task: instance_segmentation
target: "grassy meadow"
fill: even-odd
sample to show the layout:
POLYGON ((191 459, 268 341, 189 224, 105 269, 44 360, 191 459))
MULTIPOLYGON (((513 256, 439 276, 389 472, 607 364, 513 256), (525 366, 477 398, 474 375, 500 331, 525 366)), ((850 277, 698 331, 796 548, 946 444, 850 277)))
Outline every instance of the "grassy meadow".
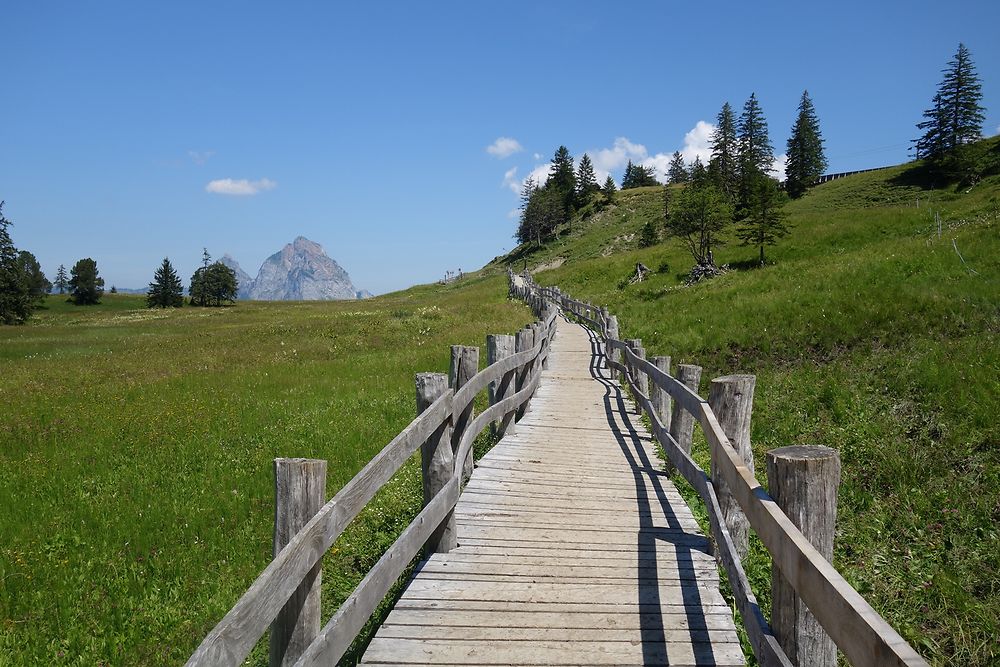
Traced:
MULTIPOLYGON (((273 519, 273 457, 327 458, 329 498, 414 417, 413 375, 419 371, 448 371, 449 344, 483 344, 485 334, 513 332, 531 319, 527 307, 507 301, 505 277, 471 278, 446 286, 425 286, 361 302, 249 303, 214 309, 146 310, 142 296, 107 295, 98 307, 73 307, 54 295, 26 326, 0 328, 0 512, 0 665, 161 665, 182 663, 270 560, 273 519)), ((324 559, 324 605, 327 618, 420 508, 419 461, 412 458, 324 559)), ((266 644, 255 652, 253 662, 266 664, 266 644)))
MULTIPOLYGON (((933 665, 985 665, 1000 664, 1000 177, 994 176, 967 190, 923 188, 918 168, 897 167, 825 183, 787 207, 792 234, 767 251, 768 265, 759 267, 756 248, 739 247, 735 240, 715 252, 717 263, 730 265, 731 272, 688 288, 682 285, 692 261, 678 240, 638 249, 640 227, 649 219, 662 219, 662 187, 621 191, 617 204, 599 211, 583 210, 583 221, 545 249, 499 259, 539 269, 535 279, 606 307, 619 318, 623 338, 642 338, 648 355, 671 354, 674 362, 703 365, 703 396, 712 377, 740 371, 757 375, 752 436, 759 480, 766 484, 765 451, 789 444, 824 444, 839 449, 843 464, 835 566, 933 665), (640 261, 656 273, 640 284, 626 284, 640 261), (942 216, 940 235, 934 214, 942 216)), ((769 559, 758 541, 748 567, 757 594, 767 606, 770 598, 769 559)), ((707 470, 708 455, 703 442, 695 451, 707 470)))

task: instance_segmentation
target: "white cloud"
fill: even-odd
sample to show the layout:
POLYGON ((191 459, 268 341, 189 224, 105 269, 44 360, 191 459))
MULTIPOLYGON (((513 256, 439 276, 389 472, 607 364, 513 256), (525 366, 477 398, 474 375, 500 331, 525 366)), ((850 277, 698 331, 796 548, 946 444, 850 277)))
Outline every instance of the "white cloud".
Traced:
POLYGON ((591 158, 595 171, 605 174, 625 166, 628 161, 640 162, 648 157, 648 151, 644 145, 634 143, 624 137, 616 137, 612 147, 587 152, 591 158))
POLYGON ((499 137, 491 145, 486 148, 486 152, 495 157, 502 159, 524 150, 520 143, 515 139, 507 137, 499 137))
POLYGON ((680 150, 686 164, 689 166, 694 162, 696 158, 700 158, 703 164, 707 164, 711 158, 711 150, 710 146, 711 136, 716 129, 715 125, 700 119, 694 127, 684 136, 684 146, 680 150))
POLYGON ((502 186, 510 189, 516 193, 520 193, 523 184, 522 181, 516 178, 518 168, 515 166, 505 172, 503 179, 502 186))
POLYGON ((246 179, 233 179, 227 178, 210 181, 205 187, 206 192, 217 194, 240 196, 245 196, 254 195, 260 192, 273 189, 277 186, 277 183, 266 178, 253 181, 246 179))
POLYGON ((538 161, 542 159, 542 155, 541 154, 536 152, 536 153, 533 154, 533 159, 536 161, 538 161))
POLYGON ((209 159, 215 155, 215 150, 209 150, 199 151, 195 150, 189 150, 188 155, 193 162, 198 165, 204 165, 209 159))
POLYGON ((775 158, 771 166, 771 176, 780 182, 785 180, 786 178, 787 154, 781 154, 775 158))
POLYGON ((551 163, 546 163, 541 165, 537 165, 522 182, 522 184, 526 182, 528 178, 533 179, 535 184, 539 186, 544 185, 547 180, 552 168, 551 163))

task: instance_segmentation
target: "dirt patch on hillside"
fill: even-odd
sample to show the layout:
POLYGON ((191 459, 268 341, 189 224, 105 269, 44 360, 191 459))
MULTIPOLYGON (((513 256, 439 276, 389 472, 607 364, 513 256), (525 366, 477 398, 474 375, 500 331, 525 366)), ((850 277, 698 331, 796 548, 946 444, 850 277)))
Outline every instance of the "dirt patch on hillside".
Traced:
POLYGON ((556 258, 549 262, 538 266, 531 273, 543 272, 541 271, 552 270, 558 268, 565 262, 565 258, 556 258))

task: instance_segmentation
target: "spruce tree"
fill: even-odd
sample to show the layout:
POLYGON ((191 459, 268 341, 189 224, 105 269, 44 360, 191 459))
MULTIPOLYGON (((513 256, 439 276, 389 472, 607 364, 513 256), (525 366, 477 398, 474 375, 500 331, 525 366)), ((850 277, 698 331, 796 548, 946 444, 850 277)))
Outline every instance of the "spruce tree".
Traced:
POLYGON ((720 189, 731 199, 735 199, 738 189, 739 178, 738 157, 738 144, 735 115, 729 103, 725 102, 718 115, 716 121, 716 127, 713 131, 710 140, 710 145, 712 153, 708 168, 720 189))
POLYGON ((45 298, 52 287, 51 283, 42 272, 41 267, 35 256, 31 253, 22 249, 18 254, 18 261, 21 266, 22 273, 27 283, 30 297, 34 303, 41 303, 45 298))
POLYGON ((568 150, 565 146, 560 146, 556 151, 551 161, 552 167, 545 186, 557 192, 562 203, 566 217, 570 216, 574 209, 576 193, 576 179, 573 159, 568 150))
POLYGON ((756 172, 753 176, 750 184, 748 201, 744 211, 744 215, 736 231, 736 235, 744 246, 757 246, 759 250, 759 261, 762 267, 765 263, 765 246, 773 245, 789 231, 784 222, 786 215, 783 209, 786 199, 775 180, 763 172, 756 172))
POLYGON ((682 155, 679 151, 675 151, 672 156, 668 168, 668 181, 673 184, 686 183, 689 179, 689 174, 682 155))
POLYGON ((13 223, 5 218, 2 211, 4 202, 0 201, 0 324, 19 324, 24 322, 30 315, 35 305, 31 295, 29 283, 23 269, 23 264, 19 260, 18 253, 7 230, 13 223))
POLYGON ((623 190, 635 187, 634 183, 635 179, 634 174, 634 166, 631 160, 629 160, 625 169, 621 186, 622 191, 623 190))
POLYGON ((54 285, 57 289, 59 294, 64 294, 69 284, 67 272, 65 266, 61 264, 58 268, 54 285))
POLYGON ((917 158, 936 158, 960 146, 981 139, 985 110, 980 104, 982 97, 981 84, 969 51, 961 42, 955 55, 942 72, 944 77, 933 100, 933 107, 924 112, 925 120, 916 126, 925 133, 915 143, 917 158))
POLYGON ((183 289, 181 281, 168 258, 164 258, 160 267, 155 271, 153 280, 149 285, 147 296, 147 307, 151 308, 156 307, 164 308, 171 307, 181 307, 183 303, 183 289))
POLYGON ((798 116, 787 144, 786 191, 791 198, 799 198, 820 177, 827 166, 819 124, 814 107, 807 91, 803 91, 798 110, 798 116))
POLYGON ((527 243, 538 238, 537 229, 537 220, 535 214, 535 209, 531 207, 531 202, 533 195, 537 192, 538 188, 532 176, 530 177, 524 183, 520 197, 520 211, 519 224, 515 237, 519 244, 527 243))
POLYGON ((605 181, 602 191, 604 202, 609 204, 613 202, 614 200, 617 189, 616 184, 612 176, 609 174, 605 181))
POLYGON ((90 258, 85 258, 78 261, 71 270, 71 277, 70 281, 71 293, 70 300, 77 305, 90 305, 99 303, 99 299, 103 295, 104 279, 99 276, 96 261, 90 258))
POLYGON ((749 202, 750 192, 758 174, 766 174, 771 171, 774 159, 773 148, 770 142, 766 120, 754 92, 746 102, 738 122, 737 129, 739 184, 737 195, 736 217, 742 217, 749 202))
POLYGON ((581 159, 576 174, 576 204, 579 209, 588 203, 594 194, 600 192, 600 187, 597 182, 592 162, 588 154, 585 153, 581 159))
POLYGON ((659 185, 654 173, 653 168, 642 165, 633 165, 630 160, 626 169, 626 173, 622 185, 622 190, 643 187, 659 185))

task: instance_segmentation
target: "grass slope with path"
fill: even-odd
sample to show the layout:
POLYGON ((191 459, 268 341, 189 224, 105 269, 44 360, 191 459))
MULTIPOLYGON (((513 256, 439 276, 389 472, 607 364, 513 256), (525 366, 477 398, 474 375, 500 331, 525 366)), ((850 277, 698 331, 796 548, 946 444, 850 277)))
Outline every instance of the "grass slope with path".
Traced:
MULTIPOLYGON (((106 295, 99 307, 73 307, 54 295, 25 327, 0 327, 0 536, 0 665, 162 665, 182 663, 269 562, 273 524, 273 458, 298 456, 328 459, 327 496, 331 497, 414 417, 414 372, 448 370, 450 344, 483 345, 485 333, 512 333, 531 319, 527 307, 507 301, 506 277, 470 278, 445 286, 424 286, 366 301, 294 303, 245 303, 217 309, 146 310, 143 297, 106 295)), ((324 565, 324 619, 345 598, 420 508, 419 460, 414 456, 329 552, 324 565)), ((255 652, 253 663, 266 665, 266 640, 255 652)))
MULTIPOLYGON (((790 444, 824 444, 839 449, 842 465, 835 567, 933 664, 994 665, 1000 661, 1000 178, 992 175, 972 188, 930 188, 925 170, 919 163, 858 175, 823 184, 787 206, 792 234, 767 251, 768 265, 757 266, 757 250, 732 243, 717 250, 715 259, 733 269, 722 276, 687 288, 682 284, 692 259, 676 240, 639 250, 640 229, 647 220, 662 220, 663 194, 660 187, 621 191, 615 205, 598 211, 588 209, 558 240, 539 250, 521 247, 494 264, 538 269, 536 280, 608 308, 619 317, 622 338, 642 338, 648 355, 671 354, 673 362, 703 365, 703 396, 711 377, 737 372, 757 375, 752 434, 759 480, 766 484, 765 451, 790 444), (656 272, 647 281, 627 285, 638 261, 656 272)), ((770 605, 769 558, 756 538, 748 569, 759 599, 770 605)), ((697 457, 707 470, 708 455, 703 443, 696 443, 697 457)))

